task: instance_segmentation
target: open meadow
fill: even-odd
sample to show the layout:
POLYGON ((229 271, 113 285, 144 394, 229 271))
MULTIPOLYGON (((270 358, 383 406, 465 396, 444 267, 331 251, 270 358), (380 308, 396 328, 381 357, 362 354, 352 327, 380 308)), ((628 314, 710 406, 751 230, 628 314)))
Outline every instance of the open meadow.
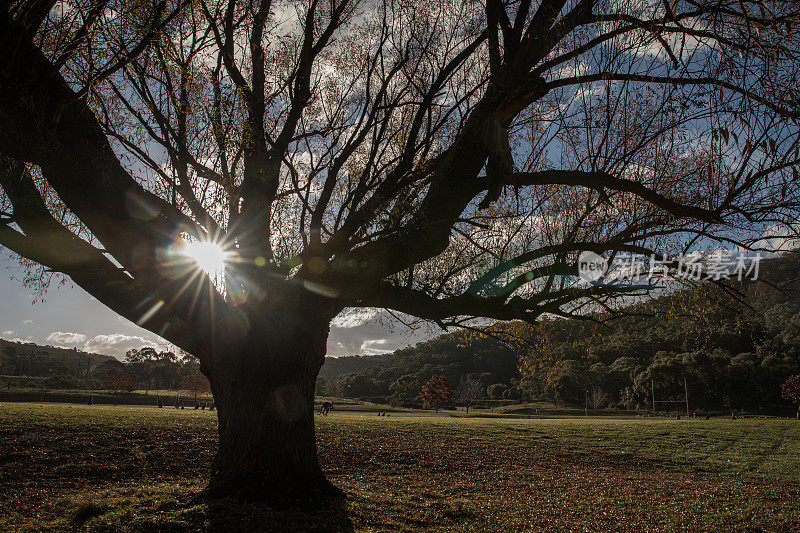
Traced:
POLYGON ((798 531, 800 520, 800 423, 789 420, 559 418, 555 419, 465 418, 443 413, 434 416, 394 413, 384 418, 368 412, 334 412, 328 417, 316 416, 322 466, 331 480, 347 492, 347 501, 338 507, 310 513, 295 508, 276 510, 227 502, 207 504, 194 500, 205 481, 216 444, 216 416, 213 412, 131 407, 4 403, 0 408, 0 531, 151 531, 314 530, 325 531, 438 530, 489 531, 533 530, 614 531, 798 531))

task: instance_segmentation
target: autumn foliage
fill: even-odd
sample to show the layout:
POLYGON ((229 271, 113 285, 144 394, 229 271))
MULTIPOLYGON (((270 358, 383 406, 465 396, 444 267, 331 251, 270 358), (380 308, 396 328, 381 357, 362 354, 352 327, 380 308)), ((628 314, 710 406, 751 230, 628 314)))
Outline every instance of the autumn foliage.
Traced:
POLYGON ((203 374, 198 373, 188 375, 183 378, 183 389, 193 395, 195 401, 200 394, 209 394, 211 391, 210 384, 207 378, 203 374))
POLYGON ((135 380, 133 375, 125 370, 117 369, 110 369, 105 375, 103 379, 103 383, 107 390, 111 392, 132 392, 135 387, 135 380))
MULTIPOLYGON (((800 75, 800 13, 795 2, 710 1, 614 2, 540 0, 467 2, 393 1, 74 1, 11 0, 0 5, 0 244, 19 256, 31 284, 44 291, 52 274, 70 279, 110 309, 199 359, 224 410, 209 495, 269 501, 335 494, 319 464, 314 430, 313 393, 334 317, 348 309, 379 309, 449 328, 480 328, 493 321, 534 324, 544 317, 580 318, 597 309, 616 310, 651 293, 649 285, 593 283, 577 278, 582 251, 605 257, 638 256, 677 272, 683 252, 719 246, 756 252, 765 246, 765 235, 796 237, 800 207, 797 79, 800 75), (229 259, 224 276, 211 275, 185 252, 195 243, 229 259), (289 386, 297 417, 271 407, 289 386)), ((434 376, 423 389, 423 398, 436 406, 453 400, 445 376, 434 376)), ((187 387, 196 394, 206 385, 198 375, 187 387)))
POLYGON ((798 405, 798 418, 800 418, 800 373, 789 378, 781 385, 782 397, 798 405))
POLYGON ((452 388, 445 375, 433 375, 423 386, 421 390, 421 399, 437 409, 440 405, 452 403, 453 393, 452 388))

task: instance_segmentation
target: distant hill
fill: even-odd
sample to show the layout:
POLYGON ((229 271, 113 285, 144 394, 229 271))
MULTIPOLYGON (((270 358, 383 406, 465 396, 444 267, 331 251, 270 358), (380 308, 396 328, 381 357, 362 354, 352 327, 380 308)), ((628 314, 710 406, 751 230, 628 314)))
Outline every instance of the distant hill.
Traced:
POLYGON ((320 371, 319 375, 328 380, 335 380, 345 374, 362 371, 373 367, 386 365, 391 359, 389 354, 381 355, 358 355, 334 357, 326 357, 325 361, 320 371))
POLYGON ((96 368, 102 364, 116 359, 106 355, 85 352, 74 349, 61 348, 50 346, 43 346, 32 343, 25 343, 13 342, 0 339, 0 375, 18 377, 34 377, 67 376, 77 379, 85 379, 96 368))
POLYGON ((487 385, 520 377, 515 353, 493 338, 487 337, 472 340, 465 344, 463 332, 455 332, 441 335, 431 340, 387 354, 375 356, 355 356, 327 358, 320 373, 321 378, 317 393, 356 398, 386 397, 391 394, 390 385, 402 376, 413 376, 420 385, 433 374, 446 374, 454 385, 463 377, 471 376, 487 385))
POLYGON ((584 408, 592 394, 599 405, 649 409, 653 390, 659 400, 684 398, 684 377, 692 405, 699 409, 727 409, 744 408, 762 412, 788 409, 788 403, 780 398, 780 383, 800 371, 800 255, 792 253, 761 261, 759 281, 742 281, 738 286, 743 302, 707 284, 699 289, 683 290, 630 307, 631 315, 600 325, 593 322, 556 319, 541 324, 538 342, 531 327, 527 339, 539 348, 516 353, 490 337, 464 344, 462 335, 453 333, 381 356, 348 357, 325 360, 319 393, 360 398, 396 398, 404 386, 406 402, 433 373, 444 373, 454 387, 464 377, 478 378, 496 399, 538 399, 584 408), (537 360, 550 362, 521 376, 517 364, 537 360))
MULTIPOLYGON (((634 313, 602 325, 592 322, 557 319, 541 323, 537 339, 533 328, 521 330, 529 343, 517 352, 492 337, 471 338, 467 343, 463 332, 448 333, 431 340, 386 354, 373 356, 358 355, 326 359, 319 376, 317 393, 323 395, 395 401, 402 403, 414 402, 421 386, 432 374, 444 374, 455 388, 463 378, 478 380, 492 400, 540 400, 583 408, 593 395, 596 404, 631 409, 650 409, 653 390, 659 399, 681 400, 688 388, 691 406, 698 409, 734 410, 740 408, 763 412, 783 412, 790 407, 780 396, 780 384, 800 370, 800 257, 788 254, 761 262, 760 282, 744 282, 738 287, 744 298, 741 302, 710 286, 677 292, 629 308, 634 313), (525 367, 529 361, 546 361, 543 366, 525 367)), ((4 381, 58 377, 64 388, 79 388, 94 377, 100 365, 121 364, 112 357, 69 349, 0 340, 0 375, 4 381)), ((191 370, 186 364, 170 363, 149 376, 139 376, 137 368, 125 366, 143 383, 167 381, 170 387, 178 386, 182 375, 191 370)))

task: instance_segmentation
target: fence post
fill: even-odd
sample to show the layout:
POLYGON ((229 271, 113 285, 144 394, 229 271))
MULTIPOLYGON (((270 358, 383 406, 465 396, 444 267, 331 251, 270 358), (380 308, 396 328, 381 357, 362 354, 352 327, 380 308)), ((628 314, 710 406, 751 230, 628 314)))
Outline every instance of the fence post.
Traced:
POLYGON ((654 383, 652 379, 651 380, 651 387, 652 407, 652 413, 654 417, 656 415, 655 402, 654 387, 654 383))
POLYGON ((689 417, 689 409, 688 390, 687 379, 685 375, 684 378, 685 393, 686 413, 688 419, 689 417))

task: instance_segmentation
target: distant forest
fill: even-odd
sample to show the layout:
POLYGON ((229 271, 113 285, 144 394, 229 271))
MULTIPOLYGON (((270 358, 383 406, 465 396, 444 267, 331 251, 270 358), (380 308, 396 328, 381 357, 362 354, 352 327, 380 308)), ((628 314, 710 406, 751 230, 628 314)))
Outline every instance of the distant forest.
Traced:
POLYGON ((0 339, 0 373, 6 384, 23 385, 36 384, 50 388, 77 388, 93 381, 99 369, 116 359, 106 355, 84 352, 77 349, 38 345, 34 343, 13 342, 0 339))
POLYGON ((744 282, 737 288, 742 298, 707 284, 699 288, 682 290, 630 308, 631 315, 602 324, 589 321, 547 320, 538 328, 527 328, 529 350, 513 350, 489 336, 466 342, 464 333, 451 333, 386 355, 328 358, 320 374, 318 394, 388 401, 398 404, 416 403, 421 385, 433 374, 445 374, 454 388, 464 379, 480 380, 487 399, 515 401, 548 401, 564 406, 650 410, 653 396, 659 401, 659 410, 682 410, 687 391, 691 411, 746 409, 751 412, 791 412, 793 406, 781 398, 780 385, 790 376, 800 373, 800 301, 799 292, 800 260, 795 253, 761 261, 759 282, 744 282))
POLYGON ((149 347, 129 351, 124 362, 110 356, 72 349, 0 340, 0 388, 63 389, 91 390, 106 389, 113 392, 129 392, 135 390, 196 390, 203 392, 207 387, 200 376, 199 365, 195 358, 184 354, 177 355, 168 351, 159 352, 149 347))
MULTIPOLYGON (((464 381, 480 382, 478 401, 530 402, 543 401, 576 408, 650 409, 653 396, 660 401, 659 410, 682 410, 687 391, 691 411, 745 410, 758 413, 792 413, 792 405, 781 398, 780 384, 800 372, 800 260, 795 253, 761 262, 760 281, 738 286, 741 299, 708 285, 680 291, 630 308, 631 315, 602 324, 591 321, 545 320, 537 327, 519 328, 524 342, 511 347, 491 337, 454 332, 385 355, 327 358, 318 378, 317 394, 407 405, 421 404, 419 394, 423 384, 433 375, 444 374, 455 390, 464 381)), ((58 389, 204 389, 197 362, 193 357, 146 349, 130 352, 125 363, 108 356, 54 347, 0 340, 0 386, 58 389)))

